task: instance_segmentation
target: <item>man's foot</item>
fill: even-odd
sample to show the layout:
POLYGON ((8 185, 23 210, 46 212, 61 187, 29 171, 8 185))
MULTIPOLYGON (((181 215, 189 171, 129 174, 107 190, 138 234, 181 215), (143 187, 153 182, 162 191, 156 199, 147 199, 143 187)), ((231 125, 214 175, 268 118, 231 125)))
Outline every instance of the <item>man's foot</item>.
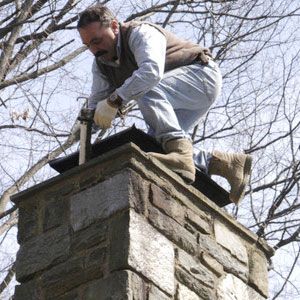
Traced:
POLYGON ((248 183, 251 172, 252 158, 250 155, 240 154, 232 154, 215 151, 212 153, 212 157, 209 164, 208 173, 211 175, 218 175, 224 177, 228 181, 231 186, 231 190, 229 196, 231 201, 237 205, 244 195, 246 186, 248 183))
POLYGON ((174 139, 167 142, 164 147, 167 154, 163 154, 151 152, 147 154, 151 155, 150 156, 154 157, 164 164, 173 171, 179 174, 188 184, 192 184, 195 180, 195 167, 193 159, 193 146, 190 140, 182 138, 178 139, 174 139))

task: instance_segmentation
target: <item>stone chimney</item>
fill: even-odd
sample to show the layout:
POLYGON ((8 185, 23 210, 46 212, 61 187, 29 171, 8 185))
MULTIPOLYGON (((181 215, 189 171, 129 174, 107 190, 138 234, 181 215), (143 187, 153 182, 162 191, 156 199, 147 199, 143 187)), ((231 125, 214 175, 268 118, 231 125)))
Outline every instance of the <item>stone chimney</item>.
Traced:
POLYGON ((121 300, 125 299, 146 300, 163 300, 172 299, 181 300, 212 299, 225 300, 235 299, 246 300, 262 300, 268 298, 268 261, 274 252, 266 243, 231 217, 226 212, 193 186, 187 186, 181 178, 156 161, 151 159, 133 143, 127 143, 89 161, 83 165, 72 168, 66 172, 16 195, 12 199, 19 208, 19 220, 18 241, 20 245, 16 265, 16 277, 19 284, 15 290, 15 300, 121 300))

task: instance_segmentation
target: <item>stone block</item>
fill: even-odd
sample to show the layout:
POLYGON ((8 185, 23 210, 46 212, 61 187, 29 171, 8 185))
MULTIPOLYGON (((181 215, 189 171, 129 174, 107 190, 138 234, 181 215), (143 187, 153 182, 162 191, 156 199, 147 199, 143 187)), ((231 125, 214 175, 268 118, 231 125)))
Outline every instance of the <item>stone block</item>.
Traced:
POLYGON ((41 276, 42 287, 45 292, 45 299, 53 299, 58 296, 63 294, 81 284, 85 282, 84 269, 84 263, 85 257, 76 257, 78 258, 73 258, 63 263, 59 264, 44 272, 41 276))
POLYGON ((176 254, 177 261, 177 265, 188 272, 190 276, 191 276, 200 281, 202 284, 212 288, 214 287, 215 278, 212 272, 209 270, 193 257, 189 255, 183 251, 179 249, 177 249, 176 254))
POLYGON ((154 207, 149 207, 149 222, 160 232, 179 247, 192 255, 195 255, 197 251, 197 238, 186 229, 171 218, 161 213, 159 210, 154 207))
POLYGON ((206 286, 201 282, 184 269, 178 266, 177 266, 175 270, 175 275, 177 280, 199 296, 201 298, 199 299, 211 300, 215 299, 214 296, 214 291, 210 288, 206 286))
POLYGON ((248 266, 241 262, 231 255, 229 251, 228 251, 218 244, 214 239, 207 235, 200 234, 198 240, 198 255, 201 259, 201 254, 204 250, 207 253, 223 266, 225 272, 231 273, 239 277, 244 280, 248 280, 249 271, 248 266))
POLYGON ((43 219, 43 230, 46 231, 52 228, 62 225, 68 221, 67 216, 68 209, 67 208, 67 200, 62 198, 63 197, 59 197, 59 198, 47 200, 45 202, 44 214, 43 219))
POLYGON ((164 293, 154 285, 150 285, 149 290, 148 298, 145 299, 149 300, 166 300, 175 299, 171 296, 169 296, 164 293))
POLYGON ((178 284, 177 287, 176 300, 197 300, 201 299, 200 297, 188 288, 185 286, 181 284, 178 284))
POLYGON ((28 276, 32 275, 36 272, 40 271, 52 265, 60 262, 67 259, 68 255, 69 255, 70 239, 68 228, 67 226, 62 226, 54 229, 41 235, 35 237, 22 244, 17 254, 16 267, 16 277, 19 282, 24 282, 28 276))
POLYGON ((231 274, 225 274, 227 275, 221 279, 217 287, 217 299, 220 300, 235 300, 239 299, 246 300, 264 300, 267 298, 263 297, 254 290, 245 284, 243 281, 231 274))
POLYGON ((131 170, 130 171, 130 181, 131 183, 129 187, 129 197, 131 201, 130 206, 137 212, 146 216, 148 213, 149 191, 150 193, 150 183, 142 178, 142 177, 135 172, 131 170))
POLYGON ((71 250, 73 253, 85 250, 95 246, 108 243, 108 222, 106 221, 101 221, 95 223, 88 227, 82 230, 74 232, 74 233, 71 237, 71 250))
POLYGON ((212 234, 211 217, 200 212, 199 210, 197 214, 191 210, 189 209, 187 209, 185 216, 186 221, 199 232, 205 234, 212 234))
POLYGON ((107 248, 94 248, 84 253, 80 256, 72 258, 63 263, 59 264, 44 272, 41 277, 43 287, 47 300, 57 296, 61 296, 65 293, 74 288, 91 280, 103 277, 107 272, 107 248))
POLYGON ((175 294, 174 265, 174 251, 172 243, 168 240, 160 233, 156 231, 153 227, 148 224, 144 218, 132 211, 130 213, 130 226, 129 233, 130 237, 128 262, 131 267, 139 273, 141 273, 148 279, 157 285, 161 289, 171 295, 175 294))
POLYGON ((48 300, 82 300, 82 299, 79 295, 78 291, 76 289, 59 296, 53 296, 53 298, 49 298, 48 300))
POLYGON ((70 198, 70 213, 71 225, 74 231, 77 231, 86 227, 96 221, 107 218, 116 212, 129 208, 129 186, 130 182, 129 178, 130 174, 129 171, 124 171, 108 179, 75 195, 70 198))
POLYGON ((37 200, 36 200, 29 203, 19 205, 18 231, 17 236, 18 243, 21 244, 25 242, 27 240, 35 236, 39 233, 38 229, 39 225, 39 209, 37 200))
POLYGON ((263 296, 268 297, 268 267, 267 260, 263 253, 261 253, 258 249, 254 248, 252 248, 250 252, 249 259, 249 284, 259 291, 263 296))
POLYGON ((174 281, 174 251, 172 243, 147 223, 146 219, 136 213, 131 209, 130 212, 124 213, 116 217, 112 220, 110 236, 110 270, 116 270, 128 268, 132 269, 139 273, 143 274, 147 279, 155 284, 161 289, 167 293, 173 295, 175 290, 174 281))
POLYGON ((38 300, 36 299, 42 300, 44 299, 43 294, 41 289, 38 285, 38 283, 36 280, 32 280, 25 283, 23 283, 20 285, 16 285, 15 287, 14 300, 38 300))
POLYGON ((159 209, 165 214, 175 220, 180 224, 184 224, 185 207, 172 197, 157 186, 153 184, 151 184, 150 195, 150 201, 159 209))
POLYGON ((147 299, 147 290, 145 285, 140 277, 136 274, 130 271, 123 270, 111 273, 108 277, 101 279, 93 281, 87 284, 83 294, 83 299, 94 300, 106 299, 121 300, 143 299, 147 299))
POLYGON ((210 255, 202 251, 199 257, 202 264, 208 268, 215 274, 219 277, 224 273, 224 269, 222 265, 215 259, 210 255))
POLYGON ((218 220, 215 220, 214 225, 214 229, 215 233, 216 241, 226 249, 235 257, 240 261, 248 265, 248 256, 246 248, 243 243, 240 237, 218 220))

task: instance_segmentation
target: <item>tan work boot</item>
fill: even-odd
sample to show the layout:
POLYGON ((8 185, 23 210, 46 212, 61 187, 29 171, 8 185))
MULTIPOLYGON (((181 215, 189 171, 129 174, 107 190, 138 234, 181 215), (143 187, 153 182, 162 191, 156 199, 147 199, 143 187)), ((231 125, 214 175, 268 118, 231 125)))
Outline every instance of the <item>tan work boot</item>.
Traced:
POLYGON ((173 171, 179 174, 189 185, 195 181, 195 167, 193 159, 193 146, 190 140, 183 138, 179 139, 174 139, 167 142, 166 143, 164 148, 167 154, 162 154, 151 152, 147 153, 157 159, 164 164, 173 171))
POLYGON ((240 154, 233 154, 214 151, 211 158, 208 169, 208 173, 211 175, 218 175, 224 177, 228 181, 231 186, 231 190, 229 196, 230 200, 236 204, 240 201, 244 194, 246 186, 248 182, 251 171, 252 158, 250 155, 240 154))

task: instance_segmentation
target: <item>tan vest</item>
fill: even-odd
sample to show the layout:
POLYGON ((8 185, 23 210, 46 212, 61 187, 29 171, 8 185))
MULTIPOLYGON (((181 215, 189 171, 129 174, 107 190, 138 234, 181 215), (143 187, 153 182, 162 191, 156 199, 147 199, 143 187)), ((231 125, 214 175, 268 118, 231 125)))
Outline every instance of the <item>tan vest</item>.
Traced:
POLYGON ((96 60, 98 66, 103 74, 105 74, 112 85, 116 88, 120 87, 132 74, 138 67, 133 54, 129 47, 128 42, 131 31, 135 27, 145 23, 155 27, 165 35, 167 42, 166 52, 165 71, 168 71, 185 65, 189 65, 199 61, 199 57, 204 58, 204 59, 211 55, 207 48, 203 48, 196 44, 180 39, 173 34, 154 24, 143 22, 130 21, 126 23, 120 24, 120 28, 119 32, 121 40, 121 44, 120 65, 117 67, 113 67, 103 64, 96 60))

